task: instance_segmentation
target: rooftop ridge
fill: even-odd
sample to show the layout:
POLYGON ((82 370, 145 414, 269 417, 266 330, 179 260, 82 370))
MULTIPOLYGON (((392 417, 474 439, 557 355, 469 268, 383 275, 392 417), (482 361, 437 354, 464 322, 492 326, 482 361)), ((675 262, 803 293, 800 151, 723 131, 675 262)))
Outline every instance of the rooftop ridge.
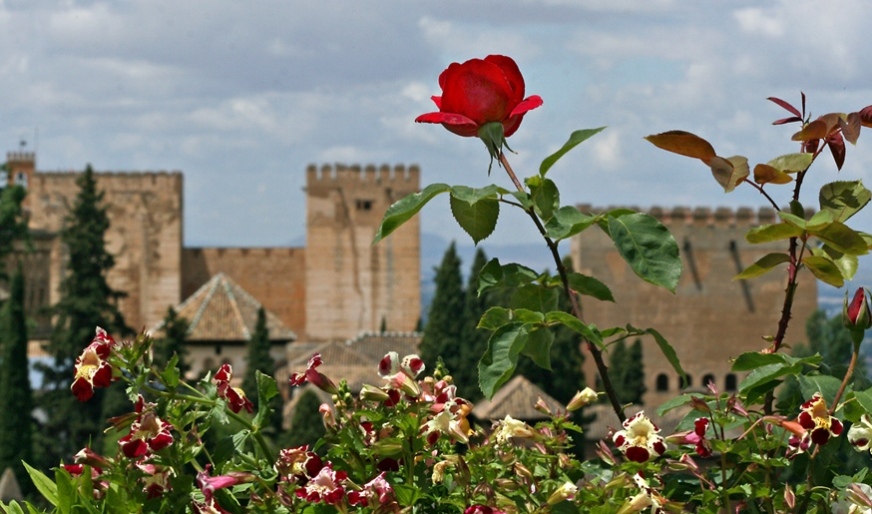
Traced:
MULTIPOLYGON (((732 226, 749 226, 775 223, 778 219, 775 209, 768 206, 763 206, 756 209, 752 207, 744 206, 734 208, 723 206, 714 208, 706 206, 677 206, 669 207, 653 206, 647 209, 641 209, 635 206, 621 206, 595 207, 588 203, 576 205, 581 212, 596 214, 619 208, 627 208, 637 211, 646 213, 657 219, 665 225, 732 226)), ((814 209, 806 209, 807 218, 814 213, 814 209)))
POLYGON ((338 163, 333 165, 325 164, 318 166, 310 163, 307 168, 307 181, 312 182, 347 180, 351 179, 358 180, 364 183, 373 182, 377 183, 388 182, 405 182, 418 181, 420 176, 420 167, 416 164, 407 165, 399 164, 392 166, 385 164, 378 166, 371 164, 362 166, 358 164, 349 165, 338 163))

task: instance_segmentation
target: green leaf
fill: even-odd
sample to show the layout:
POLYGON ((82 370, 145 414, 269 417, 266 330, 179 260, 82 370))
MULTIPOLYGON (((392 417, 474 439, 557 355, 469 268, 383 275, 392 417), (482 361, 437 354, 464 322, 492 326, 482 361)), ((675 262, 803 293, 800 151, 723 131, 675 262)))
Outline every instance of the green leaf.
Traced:
POLYGON ((528 337, 527 325, 523 323, 510 323, 499 328, 490 337, 487 350, 479 362, 479 383, 482 392, 489 401, 499 388, 507 382, 514 372, 517 365, 519 355, 526 344, 528 337))
POLYGON ((597 222, 600 216, 594 216, 582 213, 575 207, 565 206, 554 211, 552 217, 547 222, 545 226, 546 230, 546 235, 556 241, 569 238, 585 230, 593 224, 597 222))
POLYGON ((545 287, 538 284, 526 284, 516 288, 510 299, 510 306, 515 309, 527 309, 543 313, 557 309, 560 293, 560 291, 556 288, 545 287))
POLYGON ((764 385, 772 385, 774 388, 774 382, 779 382, 782 377, 799 373, 802 369, 802 365, 797 363, 792 365, 785 363, 776 363, 762 366, 755 368, 740 384, 739 388, 740 392, 745 392, 754 388, 759 388, 764 385))
POLYGON ((167 388, 171 390, 176 388, 179 384, 180 378, 180 373, 178 367, 178 354, 173 354, 164 370, 160 373, 161 377, 167 388))
POLYGON ((800 374, 797 378, 799 382, 801 393, 804 399, 811 399, 816 392, 820 392, 827 403, 828 406, 831 406, 837 392, 841 385, 841 380, 835 377, 826 375, 810 375, 800 374))
POLYGON ((833 222, 819 230, 812 231, 811 233, 830 246, 844 253, 855 255, 867 255, 869 247, 863 237, 857 232, 840 222, 833 222))
POLYGON ((482 269, 479 274, 479 279, 478 296, 488 290, 495 288, 514 288, 520 285, 527 284, 538 279, 540 274, 530 268, 514 263, 510 263, 505 265, 501 265, 498 259, 494 258, 489 261, 482 269))
POLYGON ((511 310, 501 307, 496 306, 488 309, 482 316, 478 323, 477 328, 493 331, 506 324, 511 322, 511 310))
POLYGON ((526 179, 526 183, 530 190, 536 214, 545 222, 551 219, 555 210, 559 207, 559 191, 556 185, 549 179, 535 176, 526 179))
POLYGON ((689 404, 693 398, 693 394, 685 393, 675 397, 671 398, 660 405, 657 409, 657 414, 661 417, 671 410, 689 404))
POLYGON ((760 367, 775 364, 783 364, 786 362, 783 354, 752 352, 746 352, 739 355, 735 360, 732 367, 732 371, 750 371, 760 367))
POLYGON ((541 164, 539 174, 544 177, 549 169, 564 155, 576 146, 605 129, 606 127, 578 130, 573 132, 566 143, 556 152, 544 159, 541 164))
POLYGON ((391 205, 386 211, 378 230, 373 241, 374 244, 385 238, 404 223, 410 219, 421 210, 423 206, 439 194, 447 192, 452 189, 448 184, 436 183, 427 186, 420 192, 410 194, 391 205))
POLYGON ((415 485, 398 483, 392 485, 398 504, 402 507, 412 507, 418 500, 420 498, 422 489, 415 485))
POLYGON ((550 371, 551 369, 551 347, 554 340, 554 333, 543 326, 537 327, 528 325, 528 339, 522 351, 522 354, 530 357, 537 366, 550 371))
POLYGON ((674 349, 664 337, 659 332, 652 328, 650 328, 645 331, 652 335, 660 348, 662 353, 670 364, 680 377, 686 377, 686 374, 681 365, 678 357, 674 349))
POLYGON ((50 479, 40 471, 35 469, 25 462, 22 462, 32 481, 37 489, 48 502, 53 506, 58 507, 58 496, 57 485, 50 479))
POLYGON ((653 217, 643 213, 635 213, 616 217, 608 216, 608 232, 621 255, 639 277, 648 282, 665 288, 674 293, 682 270, 682 266, 677 243, 666 227, 653 217))
POLYGON ((586 340, 594 344, 602 350, 606 350, 601 335, 594 325, 587 325, 570 313, 557 310, 546 313, 546 323, 558 323, 574 331, 579 334, 586 340))
POLYGON ((602 301, 608 301, 613 302, 615 301, 611 290, 603 283, 595 278, 576 272, 571 272, 568 276, 568 280, 571 288, 577 292, 584 295, 590 296, 602 301))
POLYGON ((830 211, 833 215, 836 221, 844 222, 868 204, 872 197, 872 193, 863 186, 862 181, 839 181, 826 184, 821 188, 819 195, 820 209, 830 211))
POLYGON ((823 256, 809 255, 802 259, 803 264, 809 269, 816 278, 828 284, 838 288, 844 286, 844 278, 839 268, 829 259, 823 256))
POLYGON ((746 234, 746 239, 749 243, 756 244, 764 243, 801 236, 804 230, 787 223, 780 223, 778 224, 764 225, 750 229, 746 234))
POLYGON ((855 391, 854 395, 860 405, 865 411, 867 413, 872 414, 872 388, 862 391, 855 391))
MULTIPOLYGON (((62 467, 55 468, 55 481, 57 488, 57 497, 58 501, 57 506, 60 513, 67 513, 71 512, 76 494, 72 482, 70 474, 62 467)), ((86 466, 85 470, 90 474, 90 469, 86 466)))
MULTIPOLYGON (((805 231, 807 228, 807 221, 801 216, 791 212, 782 211, 778 211, 778 216, 785 222, 801 230, 805 231)), ((799 205, 798 209, 801 214, 803 208, 797 203, 792 202, 792 206, 799 205)))
POLYGON ((453 216, 460 226, 473 240, 475 244, 488 237, 495 229, 499 215, 499 204, 495 190, 496 186, 491 186, 484 188, 471 188, 464 186, 453 186, 451 190, 450 205, 453 216))
POLYGON ((813 155, 809 153, 792 153, 777 157, 766 164, 786 173, 793 173, 805 170, 811 165, 813 159, 813 155))
POLYGON ((713 176, 716 180, 724 189, 725 193, 732 192, 738 184, 742 183, 750 174, 750 170, 746 158, 742 156, 734 156, 727 158, 715 156, 708 162, 713 176))
MULTIPOLYGON (((20 506, 15 500, 11 500, 5 508, 9 514, 25 514, 24 510, 20 506)), ((4 509, 2 502, 0 502, 0 510, 4 509)))
POLYGON ((279 394, 275 379, 271 376, 263 373, 259 370, 255 371, 258 399, 258 409, 253 422, 254 426, 262 428, 268 421, 271 411, 270 400, 279 394))
POLYGON ((784 253, 770 253, 759 259, 753 264, 734 277, 733 280, 740 280, 753 278, 764 274, 781 264, 790 262, 790 257, 784 253))

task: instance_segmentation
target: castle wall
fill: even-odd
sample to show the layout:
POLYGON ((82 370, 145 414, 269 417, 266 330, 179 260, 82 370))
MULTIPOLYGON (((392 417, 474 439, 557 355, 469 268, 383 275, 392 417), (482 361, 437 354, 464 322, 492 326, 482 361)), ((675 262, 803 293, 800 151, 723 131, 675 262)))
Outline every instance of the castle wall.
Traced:
POLYGON ((276 314, 286 326, 292 330, 300 337, 305 333, 306 321, 306 283, 305 279, 306 261, 306 250, 302 248, 216 248, 185 248, 182 252, 182 298, 186 299, 216 274, 223 271, 246 291, 263 304, 264 308, 276 314))
POLYGON ((419 190, 420 173, 418 167, 348 167, 339 165, 320 167, 310 166, 307 171, 306 335, 305 340, 316 341, 352 338, 361 331, 373 331, 379 329, 384 318, 388 331, 409 331, 414 329, 420 314, 420 227, 418 218, 414 217, 383 241, 372 246, 373 238, 385 212, 392 203, 419 190))
MULTIPOLYGON (((765 208, 756 213, 750 209, 691 209, 679 207, 668 211, 654 207, 649 213, 667 226, 679 245, 684 270, 675 294, 647 283, 638 278, 620 256, 609 237, 594 227, 572 239, 572 254, 575 270, 602 280, 613 292, 617 303, 600 302, 587 297, 583 299, 584 320, 596 324, 601 329, 629 324, 639 328, 653 328, 662 333, 675 349, 685 370, 691 377, 689 390, 698 390, 704 386, 704 378, 712 378, 722 392, 742 379, 730 373, 731 359, 746 351, 757 351, 769 346, 762 336, 774 335, 781 312, 786 282, 783 266, 753 280, 739 281, 731 278, 767 253, 786 250, 784 243, 749 244, 743 236, 751 226, 776 222, 774 210, 765 208)), ((679 389, 678 378, 654 341, 648 336, 643 341, 643 361, 647 391, 644 400, 646 405, 656 405, 674 396, 679 389)), ((806 340, 804 322, 817 306, 817 283, 810 273, 802 271, 793 306, 793 316, 785 341, 790 346, 806 340)), ((586 378, 592 383, 596 373, 592 358, 585 361, 586 378)), ((591 212, 590 206, 580 206, 582 212, 591 212)))
MULTIPOLYGON (((183 182, 181 172, 126 173, 95 173, 97 188, 104 193, 103 204, 106 208, 111 223, 105 237, 106 247, 115 259, 115 265, 106 277, 111 288, 127 293, 126 297, 119 300, 119 306, 128 325, 135 330, 154 325, 163 319, 168 306, 178 304, 181 298, 182 194, 183 182)), ((30 216, 29 225, 31 229, 57 234, 64 225, 66 216, 73 204, 79 189, 75 182, 81 173, 73 172, 35 172, 29 181, 26 206, 30 216)), ((60 298, 60 284, 66 273, 66 250, 56 236, 51 244, 49 302, 54 305, 60 298)))

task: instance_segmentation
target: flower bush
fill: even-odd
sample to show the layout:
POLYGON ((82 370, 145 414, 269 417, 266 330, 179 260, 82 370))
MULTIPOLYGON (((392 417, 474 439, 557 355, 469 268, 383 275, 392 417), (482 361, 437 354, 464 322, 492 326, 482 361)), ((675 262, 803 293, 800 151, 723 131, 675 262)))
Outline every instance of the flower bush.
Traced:
MULTIPOLYGON (((872 478, 868 473, 872 435, 872 390, 859 387, 853 377, 864 335, 872 323, 867 290, 860 288, 844 304, 844 321, 853 342, 851 361, 843 377, 821 374, 821 355, 791 356, 785 344, 799 272, 808 271, 825 283, 840 287, 857 272, 858 256, 868 253, 872 237, 847 223, 872 197, 859 180, 827 183, 817 194, 818 209, 812 214, 805 208, 802 181, 821 153, 828 152, 840 169, 846 157, 846 141, 856 145, 862 127, 872 127, 872 105, 851 113, 831 113, 812 119, 805 110, 775 97, 769 100, 790 113, 774 125, 800 124, 791 137, 799 149, 751 167, 745 156, 721 157, 706 139, 677 129, 645 138, 661 149, 701 161, 725 192, 751 186, 778 214, 778 222, 749 229, 746 237, 750 243, 781 242, 784 250, 767 254, 735 277, 745 280, 786 267, 786 285, 781 318, 762 350, 737 356, 732 371, 745 375, 736 392, 722 392, 709 383, 707 392, 682 394, 654 408, 659 415, 680 408, 682 417, 673 433, 665 433, 642 411, 628 417, 613 388, 603 356, 615 342, 643 336, 652 338, 679 376, 684 374, 678 355, 656 328, 600 327, 582 317, 581 301, 615 301, 607 285, 594 277, 566 270, 560 259, 559 244, 590 229, 602 229, 640 279, 674 292, 681 272, 678 246, 668 230, 652 216, 622 208, 591 215, 560 203, 559 187, 546 175, 556 160, 605 128, 576 130, 559 150, 543 159, 537 173, 520 180, 504 150, 526 114, 543 103, 538 96, 525 97, 524 79, 513 59, 501 55, 451 64, 438 79, 443 95, 433 97, 439 111, 423 114, 415 121, 441 124, 455 135, 481 138, 490 156, 506 173, 512 187, 432 184, 390 206, 374 239, 382 240, 436 197, 447 192, 454 218, 476 243, 495 231, 500 208, 520 208, 536 227, 557 269, 554 275, 493 258, 480 272, 479 294, 495 289, 515 289, 509 304, 488 309, 478 326, 493 333, 478 366, 481 390, 489 398, 510 379, 521 357, 550 368, 551 329, 560 325, 576 332, 597 368, 603 391, 582 388, 562 411, 538 404, 546 420, 533 425, 510 417, 479 425, 470 418, 473 407, 439 364, 390 352, 373 368, 373 381, 357 391, 319 371, 321 355, 313 355, 306 368, 292 373, 289 386, 317 388, 330 398, 319 410, 327 434, 313 447, 276 448, 263 433, 277 387, 272 377, 257 375, 257 410, 243 391, 233 385, 232 368, 224 366, 195 383, 181 381, 175 359, 162 369, 151 361, 149 335, 117 343, 100 328, 77 361, 70 392, 87 402, 97 388, 126 386, 132 411, 109 421, 109 431, 118 435, 117 451, 107 456, 87 447, 54 470, 53 478, 28 467, 51 512, 301 512, 540 513, 727 512, 872 512, 872 478), (620 422, 584 461, 570 451, 572 438, 582 434, 568 415, 604 397, 620 422), (777 389, 788 378, 796 383, 801 401, 775 402, 777 389), (570 299, 570 313, 556 309, 559 294, 570 299), (781 186, 790 186, 783 207, 774 197, 781 186)), ((40 512, 37 506, 13 502, 1 508, 13 513, 40 512)))

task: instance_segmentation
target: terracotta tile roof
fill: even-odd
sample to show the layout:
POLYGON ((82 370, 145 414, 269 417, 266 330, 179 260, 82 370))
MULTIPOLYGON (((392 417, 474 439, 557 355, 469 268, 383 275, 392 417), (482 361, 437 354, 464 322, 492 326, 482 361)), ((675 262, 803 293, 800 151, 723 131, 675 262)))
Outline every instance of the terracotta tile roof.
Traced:
MULTIPOLYGON (((243 289, 224 273, 218 273, 176 308, 177 314, 190 322, 187 339, 190 343, 205 342, 241 342, 249 340, 254 331, 261 303, 243 289)), ((266 320, 271 342, 288 342, 296 340, 296 335, 271 312, 266 310, 266 320)), ((162 331, 163 321, 152 330, 153 334, 162 331)))
POLYGON ((513 378, 497 392, 490 401, 483 399, 478 402, 471 413, 480 420, 497 420, 509 415, 516 419, 527 421, 546 419, 546 415, 534 409, 534 406, 540 397, 553 412, 565 409, 563 405, 555 399, 547 394, 523 376, 519 375, 513 378))
POLYGON ((396 351, 401 357, 416 352, 421 339, 421 333, 388 332, 386 333, 363 333, 355 339, 343 342, 337 341, 322 343, 294 343, 287 346, 288 372, 293 373, 305 370, 308 361, 314 353, 320 353, 323 364, 317 369, 338 384, 342 380, 346 380, 351 390, 355 392, 359 391, 363 384, 382 385, 383 381, 377 374, 378 363, 388 351, 396 351))

